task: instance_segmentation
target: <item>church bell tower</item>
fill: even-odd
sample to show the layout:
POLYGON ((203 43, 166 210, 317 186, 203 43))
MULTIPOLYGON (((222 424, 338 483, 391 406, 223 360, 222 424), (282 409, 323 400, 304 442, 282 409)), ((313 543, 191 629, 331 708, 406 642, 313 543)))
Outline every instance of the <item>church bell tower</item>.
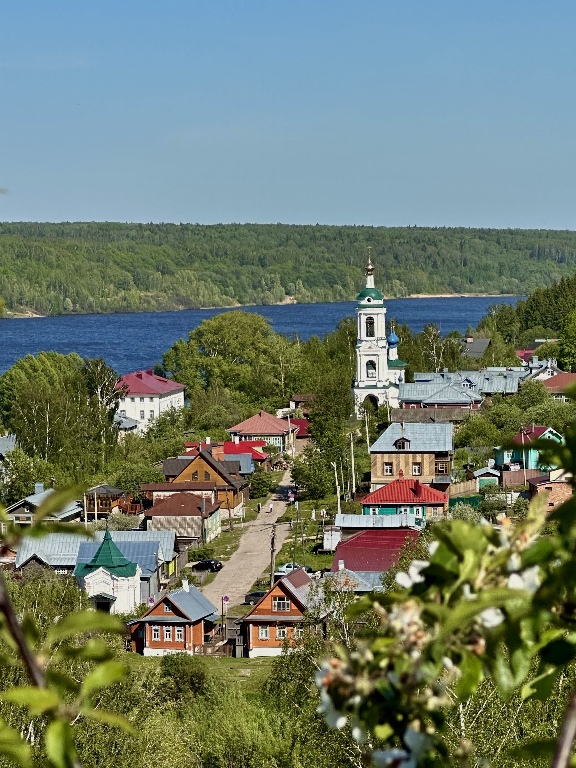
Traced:
POLYGON ((368 263, 365 270, 366 285, 357 298, 357 308, 356 378, 353 383, 353 392, 356 416, 360 417, 366 398, 370 398, 375 407, 387 404, 391 407, 398 407, 399 403, 398 397, 399 385, 403 380, 404 363, 397 356, 397 345, 399 340, 393 330, 387 339, 386 334, 384 296, 374 285, 374 267, 369 253, 368 263))

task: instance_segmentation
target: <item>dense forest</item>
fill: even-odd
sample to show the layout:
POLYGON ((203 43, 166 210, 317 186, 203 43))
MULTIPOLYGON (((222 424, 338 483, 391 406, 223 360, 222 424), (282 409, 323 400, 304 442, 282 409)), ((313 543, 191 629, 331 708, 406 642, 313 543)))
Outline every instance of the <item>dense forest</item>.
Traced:
POLYGON ((368 246, 377 268, 378 284, 387 296, 400 297, 415 294, 453 293, 526 294, 571 276, 576 269, 576 231, 357 227, 353 226, 229 225, 86 223, 0 223, 0 296, 9 310, 30 309, 40 313, 147 311, 198 307, 278 303, 290 296, 301 302, 352 300, 362 284, 368 246))

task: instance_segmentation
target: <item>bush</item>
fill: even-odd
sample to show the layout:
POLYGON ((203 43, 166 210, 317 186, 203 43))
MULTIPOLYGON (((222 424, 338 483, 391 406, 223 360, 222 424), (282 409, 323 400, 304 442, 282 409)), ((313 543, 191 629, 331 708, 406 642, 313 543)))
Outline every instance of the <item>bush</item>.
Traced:
POLYGON ((160 663, 160 675, 162 683, 162 689, 167 700, 180 703, 184 702, 193 698, 206 696, 212 691, 212 685, 206 670, 204 662, 200 659, 185 653, 177 653, 163 656, 160 663))

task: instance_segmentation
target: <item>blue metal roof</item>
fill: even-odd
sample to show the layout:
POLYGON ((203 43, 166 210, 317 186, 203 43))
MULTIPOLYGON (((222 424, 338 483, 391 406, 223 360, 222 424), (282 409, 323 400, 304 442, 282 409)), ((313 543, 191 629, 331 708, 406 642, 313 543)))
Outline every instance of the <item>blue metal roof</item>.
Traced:
MULTIPOLYGON (((158 542, 160 546, 159 551, 159 557, 161 562, 169 562, 173 559, 175 548, 175 531, 149 531, 136 530, 132 531, 111 531, 112 539, 122 551, 121 543, 126 542, 158 542)), ((95 533, 95 541, 102 542, 104 535, 104 531, 99 531, 95 533)))
POLYGON ((187 615, 193 622, 213 615, 217 613, 217 608, 193 585, 189 583, 188 591, 182 588, 169 593, 166 598, 187 615))
POLYGON ((29 560, 34 557, 51 567, 73 568, 75 566, 79 549, 82 543, 90 541, 90 537, 74 534, 50 533, 40 538, 24 537, 17 551, 15 567, 19 568, 29 560))
POLYGON ((253 459, 250 453, 246 453, 242 454, 224 454, 224 461, 234 461, 240 463, 240 474, 250 474, 254 472, 254 464, 253 459))
POLYGON ((444 424, 432 423, 392 423, 370 448, 370 453, 382 453, 399 452, 395 445, 396 441, 403 438, 409 441, 409 447, 403 452, 453 452, 453 427, 451 423, 444 424))

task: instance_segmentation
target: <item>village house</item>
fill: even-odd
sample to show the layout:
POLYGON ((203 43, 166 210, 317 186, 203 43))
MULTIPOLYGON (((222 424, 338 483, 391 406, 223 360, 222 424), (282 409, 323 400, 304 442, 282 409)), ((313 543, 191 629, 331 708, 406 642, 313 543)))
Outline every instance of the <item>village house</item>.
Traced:
MULTIPOLYGON (((51 488, 45 489, 43 483, 35 483, 35 492, 12 504, 6 509, 6 513, 10 521, 21 527, 26 527, 30 526, 39 507, 50 498, 50 496, 56 492, 51 488)), ((43 519, 47 522, 76 522, 83 519, 84 512, 82 504, 77 501, 71 501, 63 505, 59 511, 54 511, 43 519)))
POLYGON ((188 492, 181 492, 173 494, 144 511, 147 531, 171 530, 175 532, 178 542, 187 545, 194 543, 207 544, 221 533, 220 502, 210 502, 205 496, 201 496, 188 492))
POLYGON ((277 656, 281 654, 284 644, 301 637, 303 617, 306 611, 314 601, 314 592, 311 588, 315 581, 301 568, 279 579, 273 586, 246 615, 239 620, 245 644, 245 655, 251 658, 261 656, 277 656))
POLYGON ((371 490, 375 490, 396 480, 412 478, 417 479, 423 484, 432 486, 440 490, 447 490, 451 482, 453 454, 453 424, 423 423, 393 423, 385 430, 370 448, 371 464, 371 490))
POLYGON ((576 373, 559 373, 541 382, 544 383, 543 384, 554 399, 564 402, 568 401, 567 393, 572 388, 576 395, 576 373))
POLYGON ((534 445, 537 441, 550 440, 561 444, 564 440, 562 435, 552 428, 539 425, 531 425, 522 429, 512 439, 512 447, 497 447, 495 453, 495 463, 497 467, 505 471, 548 469, 541 464, 539 450, 534 445))
POLYGON ((390 483, 370 493, 362 499, 362 515, 383 515, 389 519, 391 527, 406 527, 425 528, 427 520, 437 520, 443 518, 448 509, 448 497, 445 493, 423 484, 419 478, 395 479, 390 483))
POLYGON ((572 476, 562 469, 556 469, 539 476, 528 479, 529 494, 531 499, 540 494, 547 494, 547 508, 549 513, 565 502, 571 499, 574 493, 572 481, 572 476))
POLYGON ((279 452, 293 454, 298 427, 286 420, 280 419, 262 409, 259 413, 227 430, 233 438, 238 437, 240 442, 258 440, 265 440, 267 444, 276 447, 279 452))
POLYGON ((121 417, 125 417, 136 420, 138 424, 137 430, 141 433, 146 432, 151 423, 163 413, 173 409, 180 409, 184 407, 184 385, 154 374, 152 370, 148 369, 128 373, 120 379, 116 386, 122 393, 119 403, 118 413, 121 417))
POLYGON ((145 656, 161 656, 172 653, 186 653, 192 655, 202 653, 204 644, 210 642, 214 635, 215 623, 219 618, 216 607, 195 587, 183 578, 181 588, 163 595, 141 618, 132 620, 127 623, 130 633, 132 651, 145 656))

